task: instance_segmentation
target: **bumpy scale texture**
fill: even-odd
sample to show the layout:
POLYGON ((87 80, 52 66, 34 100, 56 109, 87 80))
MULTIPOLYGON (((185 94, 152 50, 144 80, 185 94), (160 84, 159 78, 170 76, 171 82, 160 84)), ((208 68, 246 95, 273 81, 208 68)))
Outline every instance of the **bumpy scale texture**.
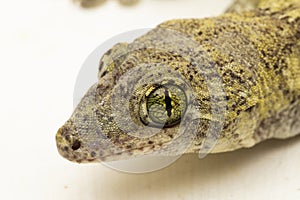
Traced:
POLYGON ((99 80, 86 93, 70 118, 58 131, 56 137, 58 150, 62 156, 72 161, 81 162, 120 160, 149 154, 164 155, 177 155, 183 153, 197 153, 206 148, 209 153, 225 152, 251 146, 270 138, 288 138, 300 134, 300 0, 254 0, 252 5, 256 8, 241 13, 241 4, 234 4, 228 12, 218 17, 203 19, 178 19, 165 22, 129 44, 121 43, 116 45, 101 58, 99 69, 99 80), (160 87, 160 96, 155 96, 166 109, 168 116, 186 111, 180 122, 171 126, 149 127, 142 118, 148 119, 146 105, 147 97, 156 86, 160 87), (185 92, 186 105, 181 106, 180 112, 173 109, 183 99, 181 91, 185 92), (174 93, 159 85, 172 85, 174 93))

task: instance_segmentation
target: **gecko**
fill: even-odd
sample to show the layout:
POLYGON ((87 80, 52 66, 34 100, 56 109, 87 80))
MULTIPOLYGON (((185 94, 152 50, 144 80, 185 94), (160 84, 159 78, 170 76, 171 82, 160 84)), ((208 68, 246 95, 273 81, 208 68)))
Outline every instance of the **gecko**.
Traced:
POLYGON ((165 21, 130 43, 119 43, 115 45, 102 56, 99 63, 98 80, 85 94, 71 116, 56 133, 56 141, 58 152, 65 158, 73 162, 82 163, 122 160, 140 157, 144 155, 162 155, 171 156, 186 153, 197 153, 201 152, 214 153, 228 152, 243 148, 249 148, 270 138, 285 139, 298 135, 300 131, 300 0, 251 0, 245 10, 241 9, 244 1, 239 0, 222 15, 203 19, 177 19, 165 21))

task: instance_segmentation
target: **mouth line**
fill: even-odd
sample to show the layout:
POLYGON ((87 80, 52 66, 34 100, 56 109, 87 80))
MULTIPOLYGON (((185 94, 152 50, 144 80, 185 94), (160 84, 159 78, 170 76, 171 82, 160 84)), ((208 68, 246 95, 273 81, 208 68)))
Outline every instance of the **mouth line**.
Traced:
POLYGON ((155 151, 155 146, 151 145, 147 145, 142 147, 143 149, 140 148, 134 148, 118 152, 118 153, 107 155, 96 158, 96 160, 100 161, 101 162, 107 162, 125 160, 129 160, 130 158, 134 158, 146 156, 153 154, 151 153, 159 152, 160 149, 156 149, 155 151), (136 150, 139 150, 138 154, 134 154, 135 149, 136 150), (124 157, 124 159, 110 159, 113 158, 121 158, 119 157, 124 157), (143 151, 144 148, 147 151, 143 151))

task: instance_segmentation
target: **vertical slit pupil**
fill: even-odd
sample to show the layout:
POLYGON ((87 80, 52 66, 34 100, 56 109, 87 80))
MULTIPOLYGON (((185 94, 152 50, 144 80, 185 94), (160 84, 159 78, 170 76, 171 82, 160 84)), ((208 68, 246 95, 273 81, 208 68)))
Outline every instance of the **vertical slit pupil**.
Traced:
POLYGON ((165 92, 165 99, 166 109, 168 117, 172 116, 171 115, 172 106, 171 103, 171 99, 169 95, 169 93, 167 89, 166 88, 164 94, 165 92))

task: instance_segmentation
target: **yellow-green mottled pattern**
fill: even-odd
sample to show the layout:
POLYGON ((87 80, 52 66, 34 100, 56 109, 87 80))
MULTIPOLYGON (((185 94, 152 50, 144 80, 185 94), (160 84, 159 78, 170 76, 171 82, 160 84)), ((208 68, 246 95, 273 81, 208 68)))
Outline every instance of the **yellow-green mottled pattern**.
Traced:
POLYGON ((178 19, 164 22, 148 33, 129 44, 122 43, 115 46, 102 57, 99 69, 99 81, 90 88, 70 118, 58 132, 56 137, 58 149, 61 155, 72 161, 83 162, 124 159, 152 153, 157 150, 162 149, 173 143, 172 147, 164 151, 157 151, 165 155, 179 155, 181 146, 189 147, 186 153, 198 153, 203 143, 208 136, 207 130, 211 122, 224 125, 215 145, 211 153, 225 152, 245 147, 250 147, 269 138, 288 138, 300 133, 300 4, 299 0, 253 1, 257 8, 249 11, 241 12, 234 12, 234 5, 230 12, 218 17, 203 19, 178 19), (146 101, 145 94, 153 85, 157 78, 165 76, 164 84, 177 85, 185 91, 192 90, 197 101, 192 103, 196 112, 201 113, 197 130, 191 142, 187 136, 186 140, 174 141, 178 134, 180 128, 179 124, 161 129, 154 135, 144 138, 134 137, 144 132, 130 127, 142 127, 140 105, 146 101), (150 71, 152 75, 148 77, 149 84, 145 83, 133 92, 128 88, 150 71), (129 115, 121 115, 126 109, 124 100, 116 101, 114 97, 125 95, 131 96, 130 103, 129 115), (217 99, 217 105, 226 105, 225 113, 212 114, 212 99, 217 99), (134 72, 134 78, 125 81, 121 78, 141 63, 145 66, 134 72), (208 77, 212 86, 221 88, 220 92, 211 96, 207 81, 208 77), (178 79, 167 79, 173 72, 181 75, 178 79), (163 74, 160 70, 162 65, 168 66, 168 70, 163 74), (122 116, 118 121, 116 115, 122 116), (175 33, 169 36, 166 32, 175 33), (224 123, 220 115, 224 115, 224 123), (185 39, 178 40, 183 35, 185 39), (125 131, 122 126, 129 129, 125 131), (119 89, 114 87, 119 84, 119 89))

